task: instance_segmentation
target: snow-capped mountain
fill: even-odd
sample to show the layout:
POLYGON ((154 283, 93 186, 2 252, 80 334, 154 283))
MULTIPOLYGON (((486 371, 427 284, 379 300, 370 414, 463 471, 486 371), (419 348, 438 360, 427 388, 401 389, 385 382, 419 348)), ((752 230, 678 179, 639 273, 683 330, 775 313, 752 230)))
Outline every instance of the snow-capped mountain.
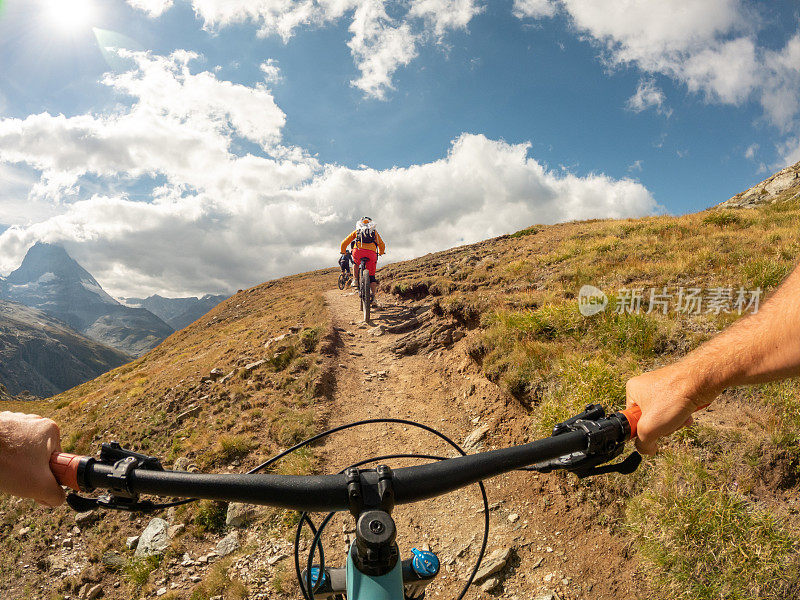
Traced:
POLYGON ((124 306, 105 292, 97 281, 60 246, 38 242, 29 249, 21 265, 0 283, 0 297, 41 310, 89 337, 133 356, 138 356, 154 347, 175 330, 147 309, 124 306))

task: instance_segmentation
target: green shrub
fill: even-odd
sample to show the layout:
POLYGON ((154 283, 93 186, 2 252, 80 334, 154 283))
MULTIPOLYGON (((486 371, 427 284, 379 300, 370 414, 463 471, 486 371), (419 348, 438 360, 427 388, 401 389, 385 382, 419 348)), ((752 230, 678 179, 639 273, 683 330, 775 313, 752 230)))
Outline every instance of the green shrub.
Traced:
POLYGON ((219 439, 216 447, 214 451, 214 457, 222 462, 226 462, 244 457, 258 445, 249 436, 238 434, 222 434, 219 439))
POLYGON ((749 283, 752 288, 760 288, 763 290, 775 287, 781 283, 789 273, 789 268, 786 264, 770 259, 759 259, 748 263, 744 267, 744 273, 748 277, 749 283))
POLYGON ((161 555, 156 555, 139 558, 133 558, 124 568, 124 576, 134 587, 138 592, 146 584, 149 579, 151 573, 159 567, 163 558, 161 555))
POLYGON ((315 351, 320 340, 321 327, 314 327, 312 328, 306 328, 301 331, 299 338, 301 346, 304 352, 309 353, 315 351))
POLYGON ((198 512, 194 519, 194 523, 198 526, 201 531, 218 532, 224 530, 227 511, 227 503, 208 500, 201 500, 198 505, 198 512))
POLYGON ((734 225, 738 225, 743 223, 743 219, 738 215, 731 212, 719 210, 710 213, 703 218, 703 224, 710 225, 715 225, 721 229, 727 226, 734 225))

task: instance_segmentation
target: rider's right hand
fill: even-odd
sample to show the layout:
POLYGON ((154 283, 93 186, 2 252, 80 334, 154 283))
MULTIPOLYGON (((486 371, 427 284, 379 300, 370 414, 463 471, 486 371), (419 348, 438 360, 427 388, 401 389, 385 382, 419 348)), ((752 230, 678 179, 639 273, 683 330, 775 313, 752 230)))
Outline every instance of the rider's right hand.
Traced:
POLYGON ((641 409, 642 415, 638 422, 636 445, 638 451, 643 454, 655 454, 658 449, 658 440, 693 422, 692 414, 700 408, 709 404, 714 396, 702 393, 698 386, 694 385, 689 377, 686 369, 679 363, 631 378, 626 385, 627 408, 637 404, 641 409))

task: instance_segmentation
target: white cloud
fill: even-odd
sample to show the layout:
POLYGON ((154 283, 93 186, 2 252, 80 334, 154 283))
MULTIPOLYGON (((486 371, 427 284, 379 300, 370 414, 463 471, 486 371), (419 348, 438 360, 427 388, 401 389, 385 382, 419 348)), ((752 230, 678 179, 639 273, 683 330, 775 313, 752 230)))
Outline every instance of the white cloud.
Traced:
POLYGON ((0 272, 15 268, 27 248, 36 240, 60 242, 114 294, 128 296, 154 292, 177 295, 236 289, 284 274, 334 264, 340 241, 364 212, 374 215, 388 244, 392 261, 516 230, 537 223, 596 217, 622 217, 649 214, 660 209, 645 187, 631 180, 550 172, 529 155, 530 144, 511 144, 468 133, 455 139, 446 157, 424 164, 381 170, 321 164, 301 149, 282 145, 283 115, 263 83, 250 87, 219 80, 210 72, 191 72, 192 54, 179 52, 165 58, 144 53, 128 55, 134 62, 130 72, 106 76, 105 83, 133 100, 132 106, 111 114, 88 114, 69 117, 44 113, 23 119, 0 119, 0 169, 14 161, 24 173, 34 169, 42 175, 35 185, 62 187, 77 190, 69 202, 49 201, 41 193, 33 200, 50 208, 39 217, 16 215, 12 227, 0 235, 0 272), (137 201, 112 191, 121 181, 152 188, 154 176, 158 181, 149 198, 137 201), (256 140, 262 151, 258 154, 235 154, 236 140, 256 140), (84 175, 92 174, 94 188, 107 191, 89 195, 84 175))
POLYGON ((413 0, 407 15, 411 17, 426 19, 428 26, 432 29, 436 36, 441 37, 450 30, 459 29, 465 29, 473 17, 482 12, 484 8, 478 4, 476 0, 413 0))
POLYGON ((349 29, 353 36, 348 43, 361 75, 358 79, 351 81, 352 85, 364 91, 366 95, 379 99, 385 99, 387 90, 392 88, 392 76, 398 67, 406 65, 417 56, 416 39, 407 23, 403 23, 395 26, 388 16, 382 0, 367 0, 361 4, 355 12, 354 17, 349 29))
POLYGON ((556 0, 514 0, 512 12, 514 16, 521 19, 526 18, 534 18, 551 17, 555 15, 558 9, 556 0))
POLYGON ((628 172, 635 172, 633 171, 641 172, 643 169, 642 161, 641 159, 637 159, 630 165, 627 167, 628 172))
MULTIPOLYGON (((320 27, 336 22, 348 16, 351 20, 348 28, 353 37, 347 42, 360 76, 350 82, 364 92, 366 97, 385 99, 388 92, 393 89, 393 74, 401 67, 408 65, 418 54, 418 46, 430 40, 440 42, 450 30, 465 29, 473 17, 484 10, 478 0, 379 0, 188 0, 207 30, 216 30, 236 24, 249 23, 257 26, 259 36, 279 35, 286 43, 299 28, 320 27), (386 6, 391 6, 391 16, 386 6)), ((133 5, 148 11, 151 16, 158 16, 161 4, 171 4, 171 0, 127 0, 133 5)))
POLYGON ((800 137, 793 137, 778 145, 778 149, 780 160, 772 166, 773 170, 779 170, 789 165, 792 165, 800 161, 800 137))
POLYGON ((626 106, 631 110, 635 112, 641 112, 649 108, 653 108, 658 112, 669 117, 672 113, 671 109, 664 107, 665 97, 664 93, 656 84, 654 79, 650 78, 644 78, 639 81, 636 93, 628 99, 626 106))
POLYGON ((752 160, 755 159, 757 153, 759 149, 759 144, 755 143, 747 147, 744 154, 745 158, 752 160))
MULTIPOLYGON (((702 94, 708 101, 736 105, 752 100, 758 100, 771 123, 785 131, 796 128, 800 109, 800 34, 793 37, 782 49, 776 50, 757 45, 757 34, 762 20, 757 13, 740 0, 631 0, 616 2, 598 2, 594 0, 557 0, 559 5, 569 16, 576 29, 603 48, 603 59, 611 65, 632 65, 647 73, 666 75, 687 86, 690 91, 702 94)), ((514 14, 521 18, 551 16, 547 9, 537 11, 538 2, 534 2, 529 15, 517 1, 514 14)))
POLYGON ((157 17, 170 8, 173 4, 173 0, 127 0, 128 4, 147 13, 152 17, 157 17))
POLYGON ((292 186, 308 177, 317 167, 316 161, 298 149, 279 144, 285 117, 264 84, 248 87, 219 80, 210 72, 191 73, 188 64, 196 55, 179 51, 167 58, 145 53, 122 53, 135 61, 135 68, 125 73, 107 75, 103 83, 135 100, 127 112, 100 115, 92 114, 69 117, 45 113, 21 119, 0 119, 0 161, 25 163, 43 172, 37 195, 47 197, 75 191, 78 179, 87 174, 105 177, 123 176, 131 179, 162 174, 172 184, 226 194, 243 182, 251 185, 271 181, 292 186), (234 137, 258 143, 268 157, 236 156, 230 152, 234 137))
POLYGON ((271 84, 276 84, 281 82, 283 78, 277 62, 275 59, 269 59, 260 65, 260 69, 264 74, 266 83, 271 84))

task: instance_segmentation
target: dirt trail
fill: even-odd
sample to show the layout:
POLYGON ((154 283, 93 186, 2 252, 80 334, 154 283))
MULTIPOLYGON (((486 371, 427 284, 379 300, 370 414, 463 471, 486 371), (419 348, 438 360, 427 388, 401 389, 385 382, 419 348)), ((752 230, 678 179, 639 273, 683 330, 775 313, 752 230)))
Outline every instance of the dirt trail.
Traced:
MULTIPOLYGON (((330 408, 329 423, 331 427, 359 420, 380 417, 406 418, 436 428, 461 445, 468 433, 486 426, 488 441, 500 445, 522 441, 518 433, 508 429, 509 417, 518 416, 521 409, 503 397, 498 388, 481 376, 459 345, 425 354, 398 357, 390 348, 400 335, 386 332, 375 336, 377 326, 396 327, 414 316, 413 308, 381 298, 388 305, 375 313, 371 325, 363 324, 354 292, 334 290, 325 295, 341 340, 337 358, 336 393, 330 408)), ((497 585, 489 592, 474 584, 467 597, 535 598, 553 591, 563 600, 606 599, 638 596, 624 545, 574 500, 574 480, 562 477, 513 472, 486 482, 491 509, 491 526, 487 555, 496 550, 514 549, 506 567, 496 575, 497 585)), ((429 597, 453 598, 459 592, 476 558, 483 529, 482 505, 477 485, 434 500, 398 507, 394 510, 402 556, 408 556, 411 547, 428 544, 442 559, 442 574, 430 588, 429 597)), ((400 425, 367 425, 335 435, 320 451, 324 472, 332 472, 364 458, 401 452, 454 455, 454 451, 425 431, 400 425)), ((329 564, 341 564, 352 526, 352 518, 339 514, 329 530, 326 545, 329 564)), ((392 468, 421 461, 388 461, 392 468)))

